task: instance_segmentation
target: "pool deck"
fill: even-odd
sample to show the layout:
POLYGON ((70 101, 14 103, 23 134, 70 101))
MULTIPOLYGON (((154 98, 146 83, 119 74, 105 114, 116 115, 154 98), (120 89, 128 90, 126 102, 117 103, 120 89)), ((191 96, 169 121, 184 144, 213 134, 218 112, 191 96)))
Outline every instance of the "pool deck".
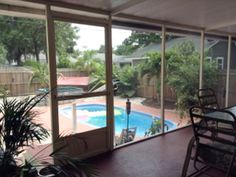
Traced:
MULTIPOLYGON (((132 110, 141 112, 149 114, 155 116, 160 116, 161 114, 161 110, 153 107, 149 107, 142 104, 143 99, 145 98, 130 98, 131 104, 131 108, 132 110)), ((72 119, 70 119, 62 114, 59 113, 59 130, 60 134, 65 135, 73 133, 73 123, 72 119)), ((42 123, 50 132, 51 128, 50 109, 49 106, 40 106, 42 107, 37 107, 37 111, 39 112, 38 120, 41 124, 42 123)), ((189 119, 188 118, 184 118, 180 119, 179 117, 179 113, 178 112, 174 110, 170 110, 166 109, 165 112, 165 119, 173 122, 178 126, 176 127, 181 127, 187 124, 189 119)), ((73 103, 78 104, 105 104, 105 97, 97 97, 95 98, 89 98, 77 100, 73 103)), ((94 128, 94 127, 78 122, 77 123, 77 128, 76 132, 78 133, 87 131, 95 129, 94 128)), ((118 97, 114 97, 114 106, 121 107, 125 108, 126 104, 126 99, 118 97)), ((72 103, 68 103, 64 103, 59 105, 60 108, 64 108, 72 105, 72 103)), ((135 138, 140 139, 140 136, 135 138)))

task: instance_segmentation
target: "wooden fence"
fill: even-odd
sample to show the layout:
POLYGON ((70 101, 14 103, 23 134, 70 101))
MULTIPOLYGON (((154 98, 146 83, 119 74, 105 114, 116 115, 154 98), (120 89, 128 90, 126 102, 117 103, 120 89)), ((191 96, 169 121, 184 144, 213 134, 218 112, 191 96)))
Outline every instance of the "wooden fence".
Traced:
MULTIPOLYGON (((4 88, 8 90, 9 90, 9 96, 17 96, 30 95, 35 94, 38 89, 42 87, 41 86, 40 83, 35 82, 30 84, 30 79, 32 76, 33 72, 29 69, 22 67, 0 67, 0 87, 1 89, 4 88)), ((73 69, 58 69, 57 72, 65 76, 80 76, 80 74, 77 70, 73 69)))
MULTIPOLYGON (((157 81, 155 77, 151 78, 149 78, 146 76, 145 76, 141 79, 139 79, 139 83, 137 90, 137 95, 141 97, 157 99, 161 97, 158 96, 157 87, 157 81)), ((226 72, 221 72, 219 73, 218 74, 217 87, 213 88, 215 91, 216 92, 218 101, 221 107, 223 107, 225 106, 225 102, 226 82, 226 72)), ((236 105, 236 70, 231 70, 230 72, 230 76, 229 95, 229 106, 234 105, 236 105)), ((165 87, 164 93, 165 97, 165 101, 176 102, 176 95, 173 89, 169 87, 165 87)), ((156 100, 159 101, 161 100, 156 100)))
MULTIPOLYGON (((148 75, 144 75, 143 77, 139 79, 139 84, 137 88, 137 96, 147 98, 157 99, 157 102, 160 101, 160 93, 158 93, 157 88, 157 80, 155 76, 150 78, 148 75)), ((175 102, 176 99, 176 95, 173 89, 169 87, 165 87, 164 93, 165 97, 165 101, 174 102, 175 102)))
MULTIPOLYGON (((35 82, 31 84, 29 82, 33 72, 31 70, 24 67, 5 67, 0 66, 0 89, 4 88, 9 90, 9 96, 18 96, 35 94, 37 90, 41 87, 40 83, 35 82)), ((139 84, 137 88, 137 96, 147 98, 151 98, 158 99, 159 97, 157 90, 157 81, 155 77, 150 78, 147 76, 143 76, 145 77, 139 79, 139 84)), ((218 100, 221 106, 223 107, 225 103, 226 76, 226 72, 218 73, 218 79, 217 88, 214 88, 217 94, 218 100)), ((231 70, 230 75, 229 99, 229 105, 236 105, 236 70, 231 70)), ((57 72, 65 76, 84 76, 86 73, 81 73, 74 69, 57 69, 57 72)), ((172 88, 165 88, 164 92, 165 96, 165 101, 169 101, 176 102, 176 95, 172 88)))

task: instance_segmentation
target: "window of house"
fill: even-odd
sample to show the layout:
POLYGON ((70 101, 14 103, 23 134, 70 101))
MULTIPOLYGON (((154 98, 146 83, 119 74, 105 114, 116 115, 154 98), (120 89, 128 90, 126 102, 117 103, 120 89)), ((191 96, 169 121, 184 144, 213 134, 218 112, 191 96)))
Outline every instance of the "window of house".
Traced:
POLYGON ((212 63, 212 57, 206 57, 205 60, 206 61, 210 63, 211 61, 212 63))
POLYGON ((223 66, 224 63, 224 57, 217 57, 216 60, 217 64, 217 68, 220 70, 224 70, 223 69, 224 64, 223 66))

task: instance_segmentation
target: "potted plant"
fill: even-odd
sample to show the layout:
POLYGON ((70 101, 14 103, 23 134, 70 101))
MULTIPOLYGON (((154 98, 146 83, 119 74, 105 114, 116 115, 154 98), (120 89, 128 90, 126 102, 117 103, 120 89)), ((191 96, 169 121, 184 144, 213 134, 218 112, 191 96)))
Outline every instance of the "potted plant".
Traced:
MULTIPOLYGON (((153 121, 149 129, 145 132, 145 136, 149 136, 154 135, 161 132, 161 121, 160 119, 156 119, 154 116, 153 121)), ((165 131, 168 131, 169 128, 167 124, 164 124, 165 131)))
MULTIPOLYGON (((49 156, 54 160, 48 161, 48 157, 42 159, 38 159, 38 154, 28 159, 23 160, 19 158, 19 155, 23 153, 27 147, 31 147, 33 142, 39 142, 39 143, 49 137, 48 131, 39 123, 37 123, 36 119, 38 112, 33 109, 34 107, 48 95, 48 93, 44 94, 41 94, 23 99, 10 99, 4 98, 0 106, 0 172, 1 176, 8 177, 19 177, 58 176, 64 177, 69 175, 70 177, 77 176, 83 177, 84 176, 88 177, 97 176, 97 170, 89 165, 84 163, 81 159, 70 157, 63 151, 64 145, 59 145, 57 149, 50 153, 49 156), (37 164, 35 162, 37 158, 37 164)), ((41 152, 46 149, 49 145, 40 151, 41 152)), ((60 140, 60 137, 57 139, 60 140)))

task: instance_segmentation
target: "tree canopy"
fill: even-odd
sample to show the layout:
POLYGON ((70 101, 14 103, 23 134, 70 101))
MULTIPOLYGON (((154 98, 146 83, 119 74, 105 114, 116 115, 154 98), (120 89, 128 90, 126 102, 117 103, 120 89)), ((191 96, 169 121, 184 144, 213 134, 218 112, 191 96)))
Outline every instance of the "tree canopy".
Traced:
MULTIPOLYGON (((16 17, 0 16, 0 27, 1 31, 0 36, 0 43, 5 49, 7 51, 6 56, 8 63, 10 63, 14 60, 18 64, 16 65, 21 65, 22 63, 21 59, 23 54, 26 58, 28 54, 34 55, 38 61, 40 52, 46 53, 46 28, 44 20, 22 18, 16 17)), ((56 46, 57 54, 60 55, 64 52, 70 53, 74 51, 73 50, 75 45, 75 41, 78 37, 77 34, 78 28, 73 26, 69 23, 61 22, 55 22, 56 40, 56 46)))
MULTIPOLYGON (((169 87, 175 91, 176 95, 176 104, 178 111, 179 109, 182 116, 191 104, 196 103, 196 90, 199 86, 199 59, 200 57, 193 44, 190 40, 177 45, 172 49, 166 52, 165 58, 166 60, 166 71, 165 85, 169 87)), ((158 81, 160 81, 161 65, 161 56, 159 52, 147 53, 148 58, 146 62, 143 63, 139 66, 141 75, 148 74, 152 77, 152 76, 156 76, 158 81)), ((215 63, 205 62, 204 69, 204 79, 203 79, 205 87, 214 87, 217 82, 217 68, 215 63)), ((157 85, 157 93, 161 82, 157 82, 159 85, 157 85)))
POLYGON ((159 34, 155 33, 148 33, 144 32, 132 31, 131 35, 123 41, 121 45, 119 45, 115 51, 115 54, 120 55, 126 55, 130 54, 135 50, 138 48, 146 46, 150 44, 151 43, 157 43, 161 41, 159 34))

